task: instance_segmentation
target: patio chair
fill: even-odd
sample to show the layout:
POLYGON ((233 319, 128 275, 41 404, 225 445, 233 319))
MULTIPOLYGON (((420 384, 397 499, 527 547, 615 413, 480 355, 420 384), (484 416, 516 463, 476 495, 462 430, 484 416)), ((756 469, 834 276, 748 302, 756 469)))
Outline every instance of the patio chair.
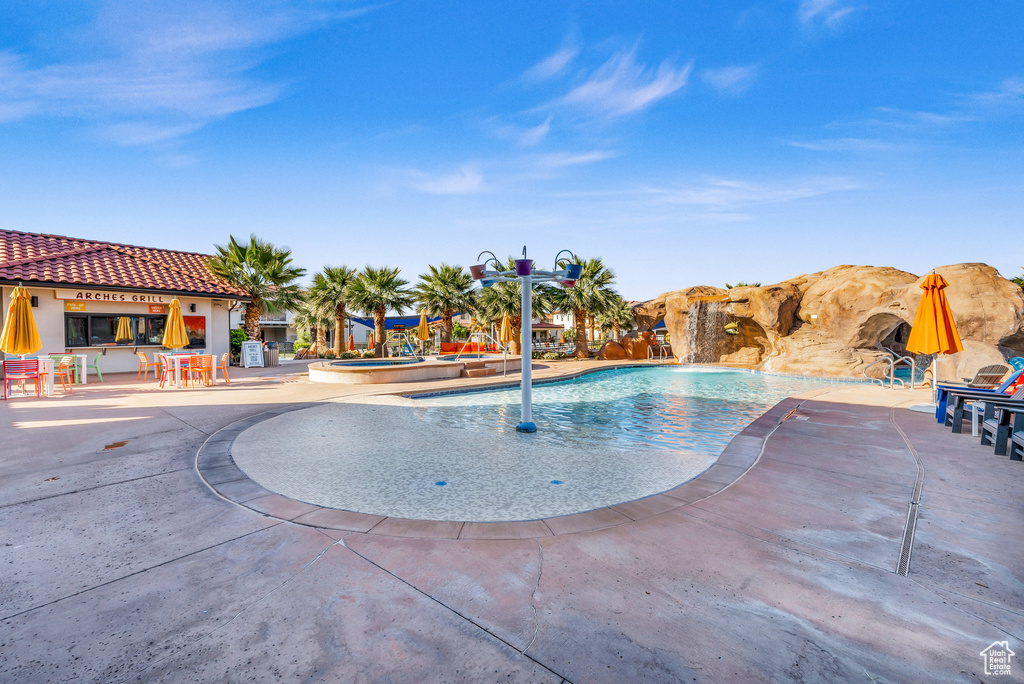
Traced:
MULTIPOLYGON (((167 381, 173 381, 174 371, 174 364, 165 354, 158 355, 161 365, 161 370, 159 386, 162 389, 167 381)), ((187 386, 189 377, 187 364, 182 363, 181 366, 181 382, 183 386, 187 386)))
POLYGON ((1016 401, 998 402, 987 402, 981 429, 980 444, 985 445, 993 445, 995 455, 1003 455, 1007 453, 1009 436, 1024 431, 1024 399, 1016 401))
POLYGON ((150 362, 148 358, 144 352, 139 351, 135 353, 139 360, 140 364, 139 370, 137 376, 137 380, 141 380, 144 378, 148 378, 148 370, 152 367, 154 371, 154 378, 155 380, 159 378, 161 366, 160 362, 160 358, 158 355, 156 361, 150 362))
POLYGON ((75 382, 75 374, 77 366, 77 360, 75 356, 67 355, 62 357, 54 371, 55 375, 60 378, 62 389, 65 393, 73 392, 73 386, 75 382))
POLYGON ((220 364, 218 367, 218 369, 222 375, 226 384, 230 384, 228 373, 228 367, 230 364, 231 356, 230 352, 226 352, 222 355, 220 364))
POLYGON ((8 359, 3 362, 4 373, 3 382, 4 389, 3 395, 6 401, 10 395, 10 383, 17 380, 20 386, 24 387, 24 382, 30 379, 34 381, 37 397, 41 396, 41 380, 44 374, 40 373, 40 365, 38 359, 8 359))
POLYGON ((188 368, 188 373, 192 381, 193 388, 195 387, 197 379, 204 385, 208 386, 212 385, 213 360, 209 355, 194 356, 190 361, 188 368))

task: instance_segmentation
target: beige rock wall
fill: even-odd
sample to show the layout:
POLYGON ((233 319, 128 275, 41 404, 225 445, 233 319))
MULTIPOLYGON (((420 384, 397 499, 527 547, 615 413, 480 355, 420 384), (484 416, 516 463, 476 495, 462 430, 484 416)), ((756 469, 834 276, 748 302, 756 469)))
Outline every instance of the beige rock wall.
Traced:
MULTIPOLYGON (((879 342, 904 322, 911 326, 923 293, 919 286, 925 278, 893 268, 844 265, 764 287, 741 287, 728 290, 703 285, 667 293, 638 307, 648 327, 654 327, 662 311, 677 359, 722 363, 736 363, 777 372, 854 377, 860 377, 863 369, 884 354, 879 342), (726 334, 724 324, 735 322, 735 335, 726 334), (690 322, 691 315, 699 315, 702 320, 690 322)), ((945 291, 965 348, 963 352, 940 359, 939 379, 966 377, 981 366, 1015 355, 1024 355, 1024 291, 986 264, 970 263, 935 268, 950 285, 945 291)))

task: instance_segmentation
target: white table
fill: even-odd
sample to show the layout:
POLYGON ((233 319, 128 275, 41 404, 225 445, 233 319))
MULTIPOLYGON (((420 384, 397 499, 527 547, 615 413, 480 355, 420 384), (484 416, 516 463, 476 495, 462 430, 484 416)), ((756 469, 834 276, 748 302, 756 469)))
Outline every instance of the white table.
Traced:
POLYGON ((180 354, 176 355, 166 354, 159 354, 156 356, 163 356, 165 364, 168 360, 173 364, 174 373, 171 384, 179 388, 184 386, 181 376, 182 372, 181 359, 190 359, 202 357, 210 358, 212 369, 212 383, 215 384, 217 379, 217 368, 215 355, 209 354, 180 354))
MULTIPOLYGON (((34 359, 39 361, 39 372, 45 375, 45 381, 42 389, 45 396, 53 396, 53 374, 54 364, 53 360, 47 357, 34 359)), ((18 360, 16 357, 10 360, 18 360)), ((33 360, 31 357, 25 360, 33 360)))

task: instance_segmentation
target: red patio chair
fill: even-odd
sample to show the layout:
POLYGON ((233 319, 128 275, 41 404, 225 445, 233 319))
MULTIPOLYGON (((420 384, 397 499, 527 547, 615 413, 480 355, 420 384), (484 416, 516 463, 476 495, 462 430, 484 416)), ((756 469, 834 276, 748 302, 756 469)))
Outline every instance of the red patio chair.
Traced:
POLYGON ((22 387, 25 381, 31 379, 34 381, 37 397, 41 396, 41 380, 40 365, 38 359, 8 359, 3 362, 4 372, 3 384, 4 386, 4 399, 7 400, 10 394, 10 382, 17 380, 22 387))

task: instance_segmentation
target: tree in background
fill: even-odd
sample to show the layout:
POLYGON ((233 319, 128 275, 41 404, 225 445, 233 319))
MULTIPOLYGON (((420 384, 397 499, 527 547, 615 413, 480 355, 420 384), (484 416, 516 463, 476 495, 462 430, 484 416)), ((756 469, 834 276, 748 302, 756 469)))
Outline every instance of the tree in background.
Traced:
POLYGON ((453 315, 457 312, 468 312, 476 309, 476 296, 471 275, 460 266, 454 266, 443 263, 439 266, 428 265, 429 273, 420 275, 420 282, 415 289, 415 301, 430 316, 438 316, 442 317, 441 342, 447 343, 452 341, 453 327, 453 315))
POLYGON ((318 308, 324 311, 328 310, 333 314, 334 336, 333 349, 335 356, 339 356, 345 349, 345 338, 344 331, 349 287, 356 278, 356 270, 345 266, 336 267, 326 266, 322 271, 314 275, 312 285, 306 293, 305 300, 314 302, 318 308))
POLYGON ((300 297, 300 291, 296 281, 305 274, 305 270, 291 266, 291 250, 284 247, 279 248, 252 235, 247 243, 240 243, 232 235, 227 246, 215 245, 216 254, 210 258, 207 264, 211 272, 245 293, 252 300, 246 305, 244 328, 250 340, 258 340, 260 336, 259 320, 264 313, 282 311, 293 307, 300 297))
MULTIPOLYGON (((513 354, 521 354, 521 328, 522 324, 521 309, 522 285, 518 282, 498 282, 487 288, 480 288, 476 313, 478 318, 483 318, 500 325, 503 317, 508 315, 513 329, 513 339, 510 346, 513 354)), ((543 284, 534 283, 532 298, 532 318, 541 318, 551 310, 552 289, 543 284)), ((515 257, 510 257, 500 270, 515 270, 515 257)))
POLYGON ((761 287, 761 282, 752 283, 742 282, 742 281, 735 284, 730 284, 726 283, 725 288, 727 289, 731 289, 739 287, 761 287))
POLYGON ((326 329, 333 321, 333 308, 315 299, 307 298, 292 307, 295 312, 294 325, 300 330, 310 330, 313 335, 313 344, 310 352, 320 356, 326 352, 326 329))
MULTIPOLYGON (((1019 286, 1023 288, 1024 288, 1024 276, 1017 276, 1019 277, 1012 278, 1011 281, 1015 283, 1019 286)), ((1024 269, 1024 267, 1021 268, 1024 269)))
POLYGON ((554 288, 552 296, 554 306, 564 313, 572 312, 575 330, 575 347, 573 355, 579 358, 586 358, 590 356, 586 329, 588 317, 601 315, 618 295, 612 288, 614 281, 614 273, 605 266, 601 258, 582 259, 577 256, 572 262, 562 261, 560 266, 570 263, 575 263, 583 266, 581 275, 573 288, 554 288))
POLYGON ((597 316, 597 320, 601 330, 606 332, 611 330, 614 340, 619 341, 621 337, 621 330, 629 331, 636 328, 636 322, 632 312, 632 307, 620 296, 616 295, 609 303, 605 310, 597 316))
POLYGON ((386 349, 385 340, 385 319, 387 311, 391 310, 400 315, 413 303, 413 293, 404 287, 409 282, 399 277, 400 269, 384 267, 378 268, 367 266, 355 277, 348 290, 348 301, 352 307, 373 316, 375 329, 374 341, 375 345, 375 356, 379 358, 383 357, 386 349))

